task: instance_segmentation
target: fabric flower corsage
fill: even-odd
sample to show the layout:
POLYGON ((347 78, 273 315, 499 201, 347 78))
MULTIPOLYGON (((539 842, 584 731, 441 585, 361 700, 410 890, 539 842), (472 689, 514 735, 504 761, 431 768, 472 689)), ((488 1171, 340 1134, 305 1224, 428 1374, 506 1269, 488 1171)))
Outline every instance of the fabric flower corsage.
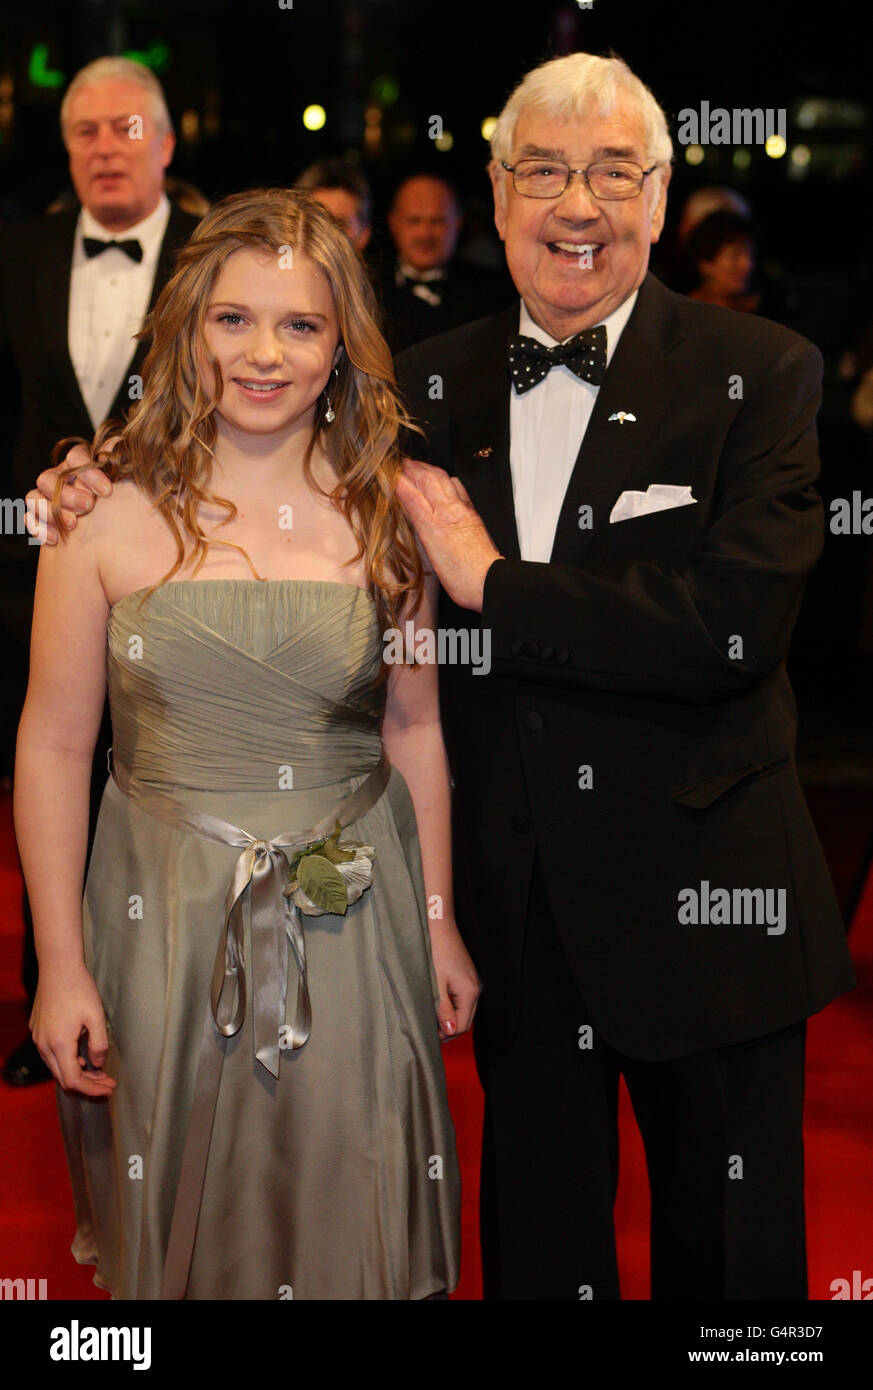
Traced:
POLYGON ((340 826, 337 820, 334 833, 328 838, 314 843, 295 853, 289 864, 289 882, 282 890, 305 915, 345 914, 349 905, 357 901, 372 883, 375 848, 356 841, 339 842, 340 826))

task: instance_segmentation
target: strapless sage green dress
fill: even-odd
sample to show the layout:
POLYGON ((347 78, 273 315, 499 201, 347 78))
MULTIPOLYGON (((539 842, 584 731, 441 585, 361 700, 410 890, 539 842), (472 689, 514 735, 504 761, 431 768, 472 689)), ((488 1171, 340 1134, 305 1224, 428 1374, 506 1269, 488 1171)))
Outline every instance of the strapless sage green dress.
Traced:
POLYGON ((97 1265, 94 1281, 120 1299, 273 1299, 416 1300, 456 1286, 459 1266, 460 1182, 435 1014, 437 997, 415 816, 406 781, 386 760, 382 744, 381 633, 374 602, 363 589, 331 581, 214 580, 169 582, 145 600, 141 590, 114 605, 109 618, 107 664, 113 731, 113 772, 104 792, 85 889, 83 918, 86 960, 102 998, 111 1040, 106 1069, 118 1083, 109 1101, 57 1091, 75 1203, 75 1259, 97 1265), (372 882, 344 914, 305 915, 282 893, 293 852, 316 840, 336 815, 344 826, 339 840, 373 847, 372 882))

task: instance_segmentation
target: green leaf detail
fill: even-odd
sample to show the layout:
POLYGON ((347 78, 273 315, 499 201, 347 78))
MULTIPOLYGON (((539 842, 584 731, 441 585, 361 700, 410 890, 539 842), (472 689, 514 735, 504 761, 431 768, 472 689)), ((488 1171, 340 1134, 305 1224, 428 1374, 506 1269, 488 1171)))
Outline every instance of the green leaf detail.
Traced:
POLYGON ((335 864, 349 862, 355 860, 355 851, 342 849, 331 839, 324 846, 321 853, 330 863, 335 864))
POLYGON ((304 856, 321 853, 325 845, 325 841, 321 840, 305 847, 294 854, 289 864, 289 874, 291 878, 294 878, 297 869, 304 856))
POLYGON ((345 881, 331 862, 321 854, 308 853, 301 859, 297 869, 297 876, 300 887, 313 904, 325 912, 344 916, 348 906, 348 897, 345 881))

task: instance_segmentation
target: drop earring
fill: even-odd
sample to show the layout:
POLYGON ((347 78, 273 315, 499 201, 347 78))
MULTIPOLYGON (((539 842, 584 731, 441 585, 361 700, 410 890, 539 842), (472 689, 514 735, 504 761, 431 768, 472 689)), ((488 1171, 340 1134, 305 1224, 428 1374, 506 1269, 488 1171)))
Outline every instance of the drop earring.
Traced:
MULTIPOLYGON (((326 410, 324 419, 326 424, 331 424, 335 419, 335 413, 332 407, 327 391, 327 387, 325 387, 326 410)), ((335 366, 332 370, 332 375, 338 378, 338 371, 335 366)))

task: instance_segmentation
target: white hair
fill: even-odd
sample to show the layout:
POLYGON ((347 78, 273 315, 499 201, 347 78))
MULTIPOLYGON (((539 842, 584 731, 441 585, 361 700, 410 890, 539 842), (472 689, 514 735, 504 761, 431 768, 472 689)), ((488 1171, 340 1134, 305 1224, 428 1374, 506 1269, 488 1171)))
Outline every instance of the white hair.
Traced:
POLYGON ((163 89, 157 77, 143 64, 124 57, 101 57, 82 68, 75 75, 65 93, 60 110, 60 120, 62 135, 65 141, 68 127, 71 103, 76 94, 84 88, 111 82, 126 82, 139 87, 147 94, 151 116, 160 135, 171 133, 173 128, 163 89))
POLYGON ((522 111, 530 110, 549 118, 562 120, 579 119, 592 101, 602 117, 613 114, 618 96, 624 96, 639 115, 643 128, 647 163, 658 163, 663 166, 658 172, 663 180, 672 158, 673 147, 664 113, 651 92, 623 61, 616 57, 604 58, 585 53, 576 53, 547 61, 529 72, 514 89, 498 118, 491 140, 491 150, 494 161, 510 161, 517 123, 522 111))

